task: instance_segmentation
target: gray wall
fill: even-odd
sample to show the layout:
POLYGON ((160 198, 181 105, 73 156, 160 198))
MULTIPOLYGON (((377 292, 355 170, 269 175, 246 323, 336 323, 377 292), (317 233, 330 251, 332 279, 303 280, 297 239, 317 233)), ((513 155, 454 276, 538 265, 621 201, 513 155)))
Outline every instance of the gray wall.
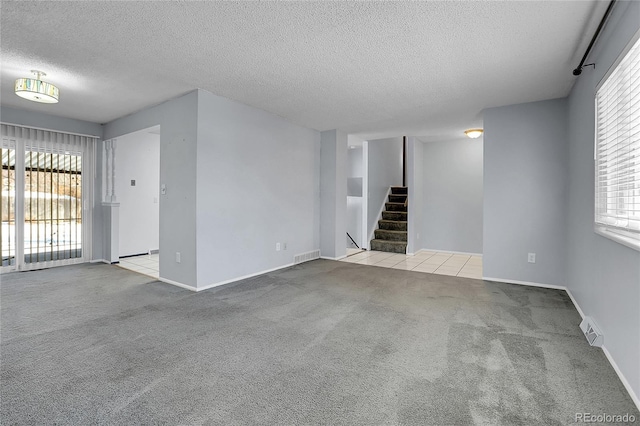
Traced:
POLYGON ((143 131, 117 138, 115 188, 119 209, 119 257, 133 255, 159 249, 159 209, 160 149, 160 135, 143 131), (135 186, 131 186, 131 180, 135 180, 135 186))
POLYGON ((423 148, 423 178, 422 225, 421 248, 425 249, 471 253, 483 253, 483 138, 478 139, 460 138, 462 139, 421 144, 423 148))
POLYGON ((345 256, 346 252, 347 188, 347 135, 337 130, 321 131, 320 154, 320 246, 322 257, 335 259, 345 256))
POLYGON ((416 254, 422 247, 422 242, 424 238, 424 147, 423 143, 414 137, 407 138, 407 160, 408 210, 408 235, 407 254, 416 254))
MULTIPOLYGON (((362 246, 362 211, 363 207, 362 203, 363 187, 362 189, 363 179, 363 147, 357 146, 348 150, 347 155, 347 176, 348 180, 347 197, 347 215, 346 230, 361 248, 362 246)), ((346 243, 347 247, 355 248, 356 247, 347 236, 346 243)))
POLYGON ((566 247, 567 153, 566 99, 560 99, 488 109, 484 113, 484 185, 483 276, 491 278, 564 286, 566 282, 566 247), (536 253, 536 263, 527 263, 528 252, 536 253))
POLYGON ((593 317, 603 333, 605 346, 633 389, 638 398, 640 391, 640 252, 614 242, 594 233, 593 228, 594 200, 594 96, 596 86, 640 26, 640 2, 618 2, 589 60, 596 63, 596 69, 587 68, 577 80, 568 100, 569 140, 569 182, 567 227, 568 239, 568 286, 585 315, 593 317))
POLYGON ((348 149, 347 158, 347 177, 362 177, 363 171, 363 156, 362 147, 357 147, 348 149))
MULTIPOLYGON (((2 106, 0 109, 0 121, 7 123, 20 125, 28 127, 45 129, 63 132, 94 136, 102 139, 103 133, 103 126, 100 124, 56 116, 38 112, 28 111, 2 106)), ((55 112, 55 105, 50 105, 53 114, 55 112)))
POLYGON ((178 283, 193 287, 197 287, 196 244, 196 181, 198 90, 139 112, 113 121, 104 126, 104 139, 110 139, 157 125, 161 125, 160 150, 160 183, 167 186, 166 194, 160 196, 160 277, 178 283), (181 263, 176 262, 175 252, 181 252, 181 263))
POLYGON ((390 186, 401 186, 403 181, 402 176, 402 165, 403 137, 368 141, 368 210, 367 214, 368 220, 368 234, 371 234, 377 226, 378 215, 381 208, 387 200, 386 196, 390 186))
POLYGON ((198 288, 291 264, 295 255, 319 248, 318 234, 319 224, 319 178, 320 136, 318 132, 292 124, 267 112, 199 90, 198 95, 197 192, 197 244, 198 288), (282 251, 276 251, 276 242, 281 243, 282 251))

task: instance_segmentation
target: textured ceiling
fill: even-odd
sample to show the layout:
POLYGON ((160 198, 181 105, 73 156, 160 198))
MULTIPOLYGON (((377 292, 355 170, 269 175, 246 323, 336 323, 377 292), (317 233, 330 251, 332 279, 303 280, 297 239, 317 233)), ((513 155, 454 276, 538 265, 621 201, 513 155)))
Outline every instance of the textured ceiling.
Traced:
POLYGON ((482 124, 480 110, 490 107, 566 96, 576 79, 571 75, 609 2, 591 1, 297 2, 209 2, 91 1, 77 2, 1 1, 1 92, 3 105, 103 123, 199 88, 269 111, 298 124, 319 130, 340 129, 366 139, 405 135, 421 136, 425 140, 456 137, 464 129, 482 124), (32 68, 47 72, 46 79, 60 87, 60 104, 38 105, 13 95, 13 80, 28 75, 32 68))

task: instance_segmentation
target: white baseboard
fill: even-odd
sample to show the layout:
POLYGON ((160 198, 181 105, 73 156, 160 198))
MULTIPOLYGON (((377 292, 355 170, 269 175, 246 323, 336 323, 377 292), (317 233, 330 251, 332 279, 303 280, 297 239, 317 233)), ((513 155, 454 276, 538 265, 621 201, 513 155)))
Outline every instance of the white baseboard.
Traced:
POLYGON ((348 256, 345 255, 336 257, 321 256, 320 259, 331 260, 338 261, 347 257, 348 256))
MULTIPOLYGON (((529 282, 513 280, 508 280, 496 278, 483 277, 483 280, 505 283, 553 289, 564 290, 568 295, 582 319, 584 319, 585 315, 583 311, 570 291, 566 286, 562 286, 529 282)), ((633 389, 624 375, 617 365, 614 359, 607 349, 605 344, 601 348, 609 362, 618 376, 637 408, 640 410, 640 398, 635 393, 633 389)))
POLYGON ((554 289, 563 290, 567 290, 565 286, 546 284, 531 282, 506 279, 487 277, 482 276, 482 280, 491 281, 504 283, 522 285, 536 287, 554 289))
POLYGON ((195 288, 192 286, 188 285, 175 281, 160 277, 157 279, 160 281, 193 291, 198 292, 202 291, 219 286, 242 280, 278 270, 293 266, 295 264, 292 263, 262 271, 227 280, 211 284, 201 287, 195 288))
MULTIPOLYGON (((606 347, 606 342, 601 348, 609 362, 618 376, 628 393, 638 409, 640 411, 640 398, 635 393, 633 389, 622 372, 617 365, 614 359, 606 347)), ((583 320, 585 316, 584 313, 569 289, 565 287, 565 290, 569 296, 574 306, 580 315, 583 320)))
POLYGON ((585 317, 585 315, 574 297, 571 292, 568 288, 565 288, 565 290, 569 296, 574 306, 577 310, 583 320, 585 317))
POLYGON ((640 412, 640 398, 636 395, 631 386, 619 368, 611 355, 607 349, 605 344, 601 348, 614 370, 617 374, 628 393, 640 412))
POLYGON ((175 281, 160 277, 156 278, 162 282, 169 284, 186 289, 195 292, 199 291, 195 287, 175 281))
POLYGON ((436 252, 443 253, 458 254, 467 255, 478 256, 482 256, 482 253, 462 252, 458 251, 454 251, 435 249, 423 248, 419 250, 416 254, 417 254, 422 251, 429 252, 436 252))
POLYGON ((199 292, 205 290, 215 287, 250 278, 261 275, 278 270, 294 266, 294 263, 284 265, 258 272, 227 280, 215 283, 202 287, 198 287, 195 291, 199 292))

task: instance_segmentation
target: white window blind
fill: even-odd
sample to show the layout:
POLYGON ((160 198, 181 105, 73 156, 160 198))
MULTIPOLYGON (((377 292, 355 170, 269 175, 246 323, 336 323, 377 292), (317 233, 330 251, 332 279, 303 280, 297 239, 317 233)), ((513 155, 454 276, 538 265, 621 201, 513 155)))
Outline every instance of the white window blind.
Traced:
POLYGON ((602 83, 596 93, 595 197, 595 226, 597 232, 624 244, 640 250, 640 40, 637 40, 602 83))
POLYGON ((94 155, 97 139, 90 136, 77 135, 0 123, 0 145, 3 155, 2 176, 2 193, 0 199, 0 215, 2 219, 0 234, 0 247, 2 254, 2 263, 0 267, 4 270, 31 270, 83 262, 90 259, 93 197, 94 155))

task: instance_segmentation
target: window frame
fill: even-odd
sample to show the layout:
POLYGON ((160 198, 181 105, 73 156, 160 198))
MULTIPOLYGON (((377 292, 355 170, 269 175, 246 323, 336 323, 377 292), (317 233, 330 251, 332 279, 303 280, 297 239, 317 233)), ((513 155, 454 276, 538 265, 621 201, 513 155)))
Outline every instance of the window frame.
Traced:
MULTIPOLYGON (((599 148, 599 144, 598 95, 602 86, 608 82, 609 78, 618 68, 620 64, 637 44, 640 49, 640 29, 636 33, 618 56, 616 60, 602 78, 595 88, 594 97, 594 179, 594 211, 594 215, 593 220, 595 233, 635 250, 640 251, 640 231, 637 232, 626 228, 604 223, 599 221, 599 197, 600 193, 598 180, 599 178, 598 172, 599 160, 598 156, 599 148)), ((640 155, 640 148, 633 148, 632 153, 640 155)), ((640 80, 636 80, 638 87, 640 91, 640 80)), ((637 202, 634 195, 634 205, 637 202)))

